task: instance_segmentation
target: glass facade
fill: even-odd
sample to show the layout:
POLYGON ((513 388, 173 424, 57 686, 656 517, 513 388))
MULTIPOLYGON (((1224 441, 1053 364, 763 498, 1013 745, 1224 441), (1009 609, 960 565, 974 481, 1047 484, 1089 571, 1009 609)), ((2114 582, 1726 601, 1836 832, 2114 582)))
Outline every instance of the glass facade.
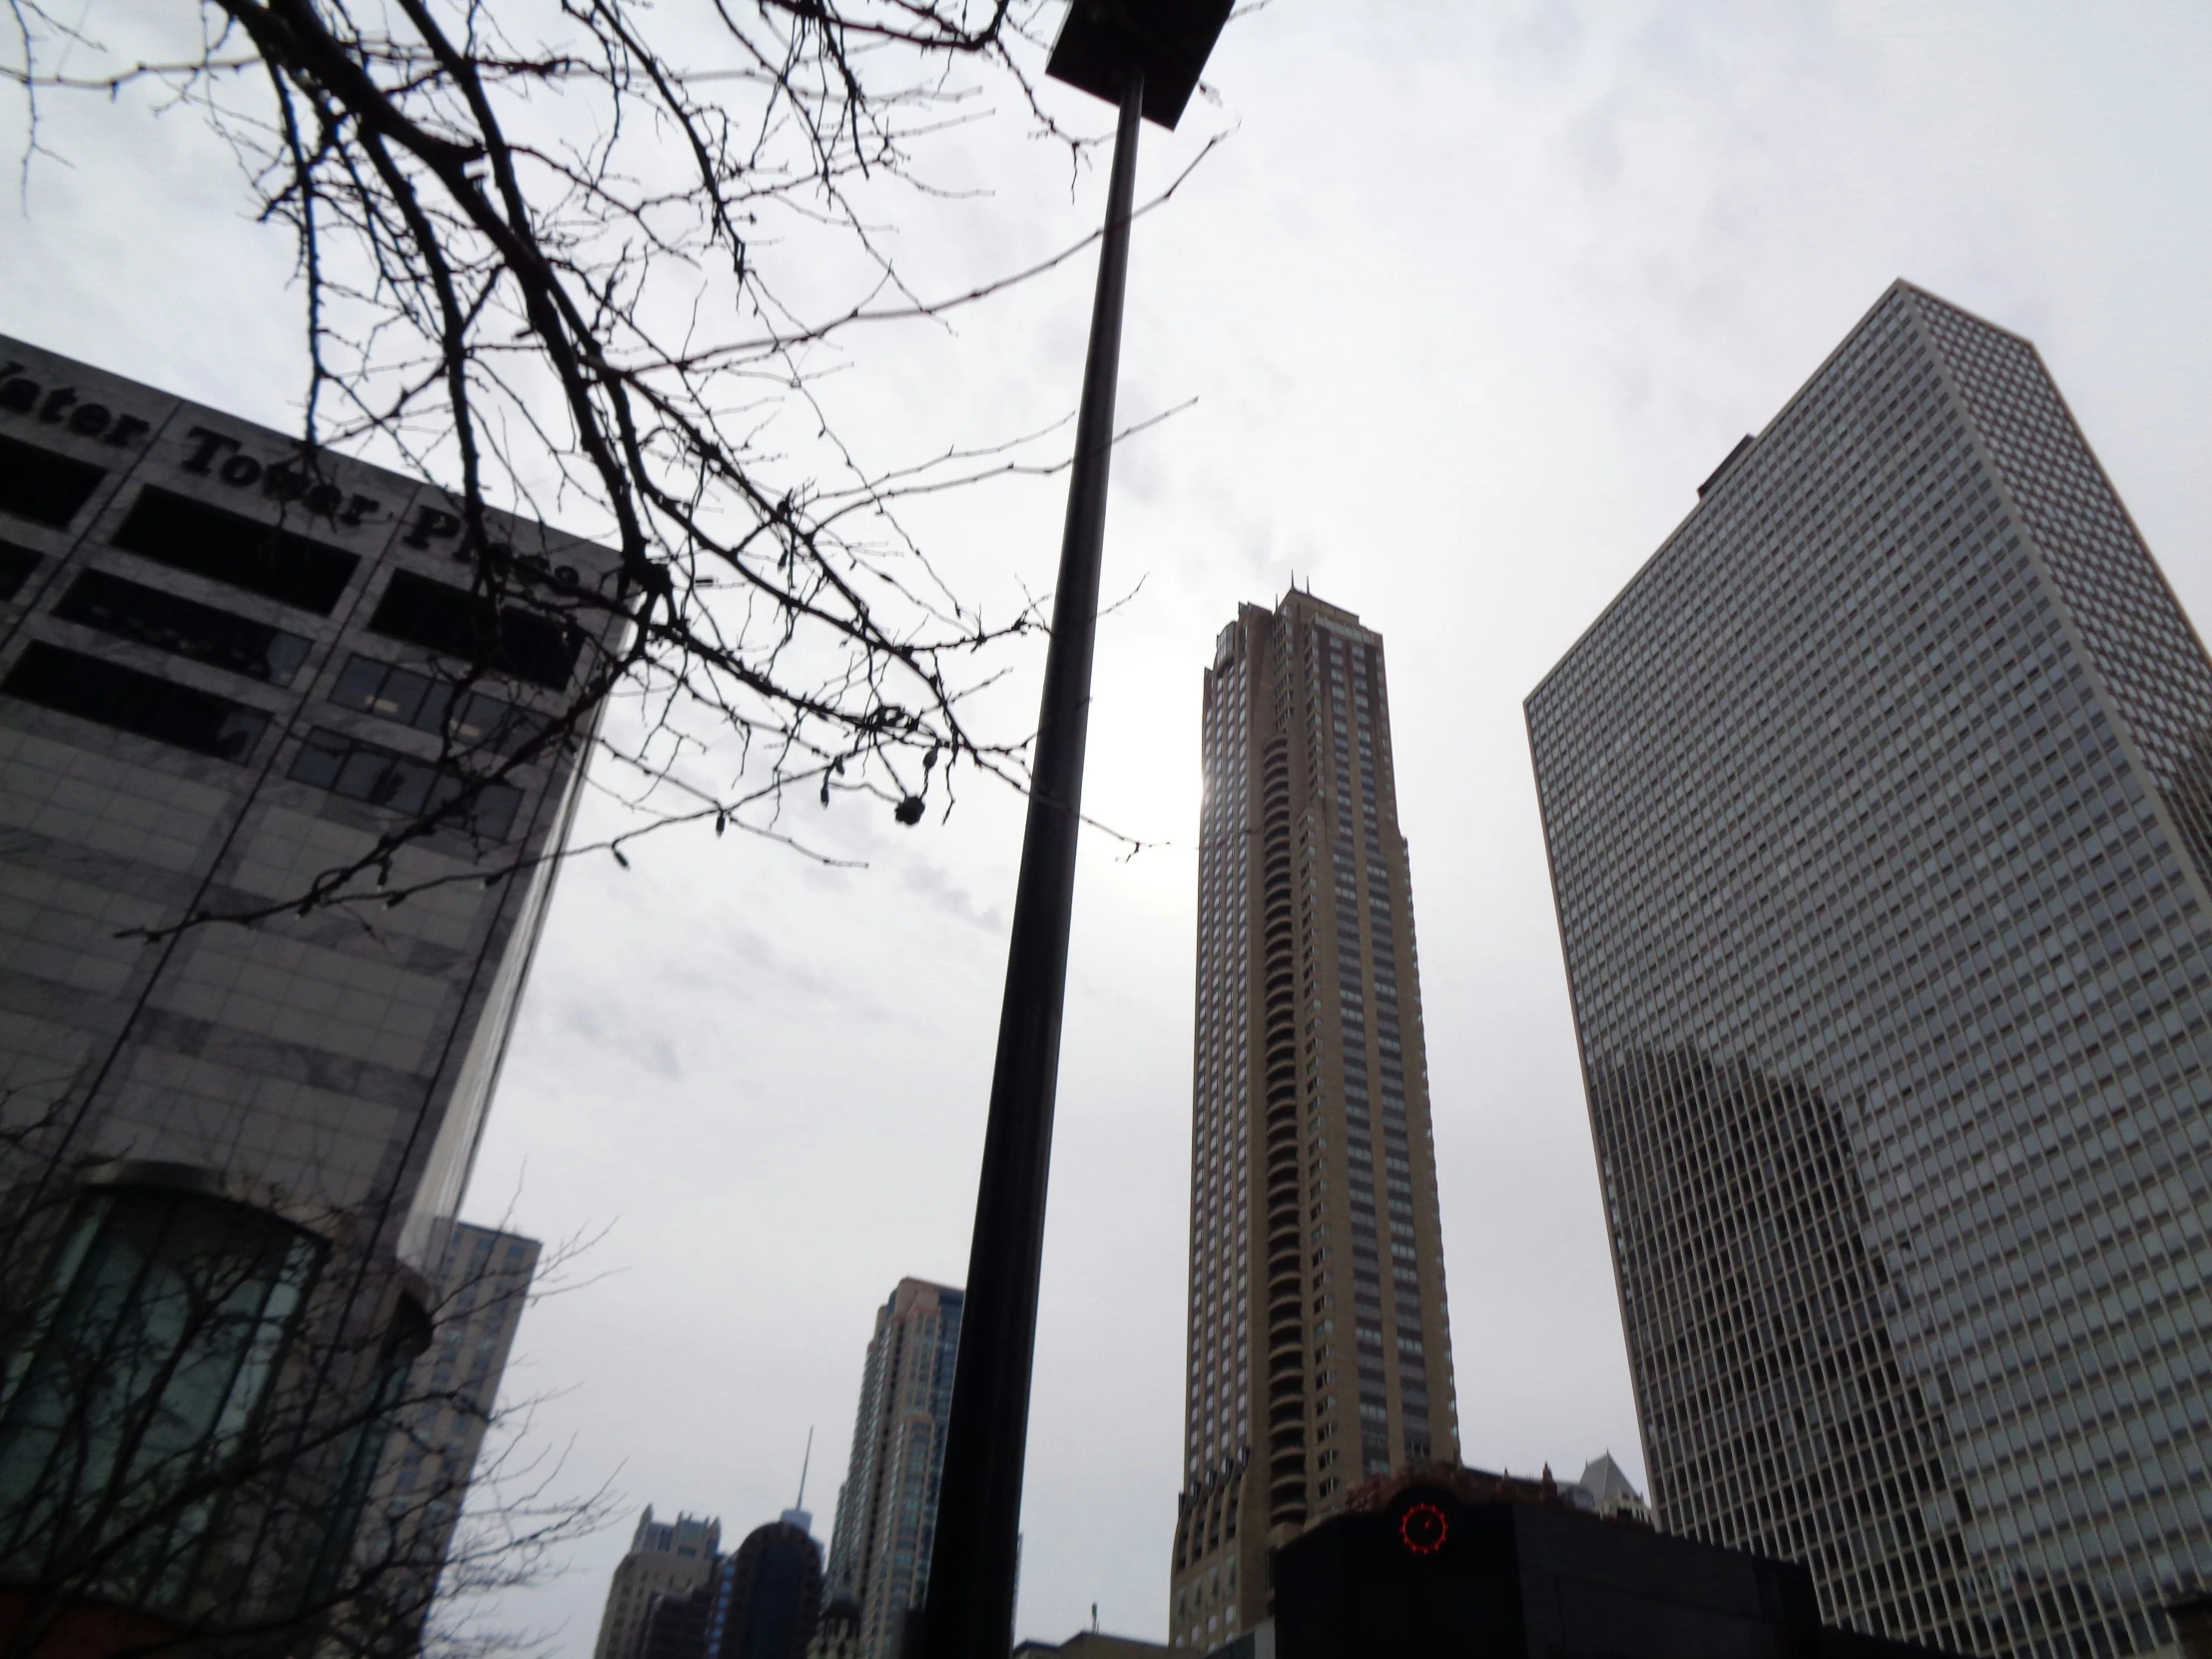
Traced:
POLYGON ((248 1444, 324 1252, 311 1236, 244 1206, 177 1192, 125 1188, 95 1191, 79 1201, 27 1328, 16 1337, 0 1393, 0 1572, 13 1580, 76 1585, 137 1608, 190 1615, 212 1599, 208 1552, 229 1509, 267 1499, 255 1474, 273 1454, 248 1444))
POLYGON ((2212 666, 2029 343, 1901 282, 1884 297, 1528 699, 1527 718, 1654 1504, 1666 1528, 1808 1562, 1832 1622, 1990 1655, 2129 1654, 2167 1641, 2162 1599, 2212 1575, 2212 666))

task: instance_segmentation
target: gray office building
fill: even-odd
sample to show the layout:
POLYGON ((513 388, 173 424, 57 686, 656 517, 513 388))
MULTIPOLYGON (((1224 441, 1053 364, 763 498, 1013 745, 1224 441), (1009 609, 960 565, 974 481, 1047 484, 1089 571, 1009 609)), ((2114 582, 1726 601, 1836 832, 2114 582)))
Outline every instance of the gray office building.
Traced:
POLYGON ((383 1446, 375 1416, 431 1338, 431 1304, 540 921, 580 773, 581 744, 548 738, 593 639, 611 635, 612 555, 538 526, 494 515, 487 558, 463 557, 458 508, 438 490, 13 340, 0 338, 0 1335, 14 1351, 0 1403, 0 1580, 205 1631, 276 1621, 328 1597, 383 1446), (445 818, 314 908, 292 902, 400 827, 441 809, 445 818), (259 1470, 202 1502, 175 1494, 250 1462, 259 1470), (483 568, 505 571, 505 600, 475 587, 483 568), (257 911, 251 925, 181 922, 257 911))
POLYGON ((1526 711, 1654 1508, 1664 1528, 1808 1562, 1831 1622, 1991 1655, 2129 1654, 2168 1640, 2162 1600, 2212 1573, 2212 664, 2029 342, 1900 282, 1762 432, 1730 455, 1683 523, 1528 699, 1526 711))

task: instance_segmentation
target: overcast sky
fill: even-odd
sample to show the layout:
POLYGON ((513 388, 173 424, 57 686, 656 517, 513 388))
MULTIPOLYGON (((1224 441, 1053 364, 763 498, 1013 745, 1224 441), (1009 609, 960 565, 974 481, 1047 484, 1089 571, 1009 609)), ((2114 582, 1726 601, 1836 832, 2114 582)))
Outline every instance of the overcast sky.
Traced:
MULTIPOLYGON (((1087 838, 1076 915, 1028 1481, 1020 1632, 1057 1639, 1088 1623, 1161 1639, 1179 1466, 1200 669, 1239 600, 1271 604, 1294 577, 1382 633, 1419 939, 1464 1456, 1483 1466, 1571 1471, 1604 1449, 1642 1478, 1519 701, 1693 503, 1696 483, 1786 398, 1899 275, 2034 339, 2191 613, 2212 617, 2211 11, 2199 4, 1535 4, 1275 0, 1227 33, 1184 132, 1147 132, 1140 187, 1158 188, 1217 130, 1235 135, 1136 237, 1121 407, 1130 418, 1198 400, 1117 457, 1106 587, 1140 592, 1102 627, 1088 792, 1094 815, 1160 845, 1130 860, 1087 838)), ((1018 802, 972 787, 949 822, 900 830, 882 809, 843 805, 803 825, 865 868, 829 870, 757 841, 678 833, 563 874, 467 1210, 549 1239, 603 1234, 579 1272, 593 1281, 529 1314, 510 1379, 572 1488, 720 1516, 730 1543, 794 1500, 808 1427, 817 1433, 808 1501, 826 1542, 872 1315, 899 1277, 962 1278, 1019 829, 1018 802)), ((296 300, 279 237, 246 222, 233 165, 189 123, 129 106, 58 110, 0 243, 0 328, 281 426, 297 388, 296 300)), ((882 336, 839 385, 840 412, 880 461, 1005 434, 1073 407, 1090 293, 1087 262, 947 330, 882 336)), ((941 205, 905 233, 904 252, 926 292, 1046 252, 1090 227, 1102 193, 1007 123, 971 128, 934 165, 987 196, 941 205)), ((995 486, 918 521, 959 582, 990 599, 1050 585, 1063 500, 1058 482, 995 486)), ((627 1522, 572 1551, 565 1574, 498 1609, 505 1623, 553 1632, 557 1659, 586 1656, 627 1522)), ((1026 729, 1040 656, 992 716, 1026 729)))

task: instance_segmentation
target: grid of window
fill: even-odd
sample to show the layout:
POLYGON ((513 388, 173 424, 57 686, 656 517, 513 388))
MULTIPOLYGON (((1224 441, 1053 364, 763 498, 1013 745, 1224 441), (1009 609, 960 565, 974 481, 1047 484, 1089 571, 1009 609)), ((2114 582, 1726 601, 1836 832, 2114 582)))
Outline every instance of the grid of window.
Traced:
POLYGON ((115 531, 112 545, 146 559, 323 616, 330 615, 359 564, 359 556, 307 537, 237 514, 151 484, 142 488, 123 523, 115 531))
POLYGON ((2212 1574, 2206 1475, 2212 1372, 2212 931, 2205 914, 2201 754, 2212 735, 2212 669, 2027 344, 1900 283, 1847 340, 1528 700, 1530 732, 1655 1505, 1672 1529, 1806 1560, 1831 1620, 1983 1654, 2140 1653, 2167 1639, 2158 1604, 2183 1580, 2212 1574))
POLYGON ((581 632, 519 607, 497 605, 486 596, 395 569, 366 626, 373 632, 556 691, 567 686, 582 644, 581 632))
POLYGON ((65 714, 222 760, 244 762, 253 752, 269 724, 269 715, 225 698, 42 641, 29 643, 0 684, 1 693, 65 714))
POLYGON ((1947 306, 1929 305, 1924 314, 1960 396, 2015 508, 2031 534, 2030 557, 2055 590, 2200 868, 2212 868, 2212 677, 2206 674, 2204 649, 2085 443, 2081 442, 2060 397, 2027 341, 1978 324, 1947 306))
POLYGON ((539 724, 507 702, 425 674, 356 654, 350 657, 330 694, 331 703, 437 736, 462 749, 486 748, 509 755, 539 736, 539 724))
POLYGON ((312 648, 307 638, 96 569, 79 574, 53 609, 55 616, 123 639, 280 687, 288 685, 312 648))
MULTIPOLYGON (((1336 968, 1335 998, 1342 1051, 1343 1125, 1350 1223, 1355 1357, 1360 1435, 1359 1474, 1385 1473, 1391 1466, 1388 1430, 1391 1383, 1395 1380, 1407 1460, 1424 1460, 1431 1454, 1428 1396, 1397 983, 1396 934, 1378 807, 1377 726, 1382 699, 1379 655, 1374 646, 1319 627, 1309 636, 1308 675, 1313 701, 1308 736, 1333 787, 1334 812, 1327 817, 1336 968), (1389 1324, 1384 1322, 1384 1261, 1390 1295, 1389 1324), (1374 1163, 1378 1134, 1384 1150, 1382 1171, 1374 1163), (1368 1015, 1370 986, 1374 1005, 1373 1049, 1368 1015)), ((1317 1071, 1321 1047, 1318 1025, 1309 1039, 1317 1071)), ((1334 1490, 1343 1476, 1325 1476, 1324 1490, 1334 1490)), ((1326 1214, 1326 1202, 1315 1203, 1315 1218, 1326 1214)))
POLYGON ((294 781, 329 790, 335 795, 413 816, 455 807, 449 824, 485 839, 499 841, 508 835, 521 803, 521 791, 508 784, 477 782, 454 768, 437 766, 322 728, 311 730, 293 759, 288 776, 294 781))
POLYGON ((0 435, 0 509, 49 528, 66 528, 108 475, 103 468, 40 446, 0 435))

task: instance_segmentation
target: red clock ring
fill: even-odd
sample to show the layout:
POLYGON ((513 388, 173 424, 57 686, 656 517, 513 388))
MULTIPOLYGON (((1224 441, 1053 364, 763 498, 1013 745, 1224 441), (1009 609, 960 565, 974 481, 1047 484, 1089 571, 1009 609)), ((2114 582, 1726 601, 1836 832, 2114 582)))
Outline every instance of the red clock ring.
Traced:
POLYGON ((1441 1508, 1432 1502, 1421 1501, 1410 1505, 1401 1515, 1399 1525, 1400 1541, 1407 1551, 1416 1556, 1432 1555, 1441 1550, 1448 1537, 1449 1529, 1447 1518, 1441 1508))

